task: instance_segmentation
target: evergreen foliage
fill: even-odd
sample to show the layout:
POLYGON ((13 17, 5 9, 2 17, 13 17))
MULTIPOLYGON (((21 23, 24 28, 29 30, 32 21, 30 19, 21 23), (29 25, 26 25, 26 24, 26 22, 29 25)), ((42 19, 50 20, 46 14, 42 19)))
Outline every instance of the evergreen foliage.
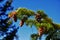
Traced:
MULTIPOLYGON (((19 28, 14 25, 11 24, 13 24, 11 18, 8 17, 8 14, 5 13, 9 10, 7 9, 12 10, 13 10, 12 6, 11 5, 13 0, 7 0, 5 4, 2 6, 4 7, 0 6, 0 40, 13 40, 15 36, 16 37, 17 37, 16 34, 18 29, 19 28)), ((0 0, 0 2, 3 2, 3 0, 0 0)))
MULTIPOLYGON (((32 40, 36 40, 38 39, 34 39, 37 37, 36 35, 40 35, 38 37, 40 37, 44 34, 49 34, 47 38, 49 38, 45 40, 50 40, 51 36, 58 30, 60 29, 60 25, 55 23, 53 23, 52 19, 47 16, 44 12, 45 11, 39 10, 36 12, 35 12, 31 10, 29 10, 25 8, 17 8, 19 9, 15 10, 16 14, 10 13, 9 16, 11 14, 16 15, 17 19, 21 20, 20 23, 21 28, 24 24, 25 22, 26 25, 31 27, 34 26, 37 28, 38 32, 38 33, 34 36, 34 34, 31 35, 32 39, 32 40), (30 19, 30 17, 31 17, 31 18, 30 19)), ((13 16, 12 18, 14 19, 13 16)), ((13 10, 13 12, 14 12, 14 11, 13 10)))

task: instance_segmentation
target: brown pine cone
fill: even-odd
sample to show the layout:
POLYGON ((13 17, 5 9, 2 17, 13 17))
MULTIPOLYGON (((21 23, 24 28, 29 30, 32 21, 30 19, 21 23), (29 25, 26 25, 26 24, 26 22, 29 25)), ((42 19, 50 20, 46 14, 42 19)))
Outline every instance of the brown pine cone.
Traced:
POLYGON ((17 21, 17 16, 15 14, 13 18, 16 23, 17 21))
POLYGON ((20 26, 22 27, 24 23, 24 21, 22 19, 20 22, 20 26))

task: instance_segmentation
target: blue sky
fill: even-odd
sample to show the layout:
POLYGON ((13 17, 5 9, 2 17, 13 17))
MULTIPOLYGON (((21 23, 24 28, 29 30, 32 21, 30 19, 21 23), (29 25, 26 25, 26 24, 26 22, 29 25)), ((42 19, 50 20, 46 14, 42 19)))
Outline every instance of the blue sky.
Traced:
MULTIPOLYGON (((53 22, 58 23, 60 23, 60 0, 14 0, 12 4, 12 5, 14 8, 14 10, 20 7, 22 7, 30 9, 35 11, 38 10, 44 10, 45 13, 51 18, 52 18, 53 22)), ((20 27, 17 34, 18 34, 19 38, 19 40, 31 40, 30 37, 31 34, 36 33, 37 33, 37 29, 33 26, 32 28, 28 27, 25 26, 27 25, 23 25, 23 27, 20 27)), ((19 26, 19 20, 17 23, 16 21, 16 25, 19 26)), ((42 40, 45 40, 43 38, 46 36, 43 36, 42 40)))

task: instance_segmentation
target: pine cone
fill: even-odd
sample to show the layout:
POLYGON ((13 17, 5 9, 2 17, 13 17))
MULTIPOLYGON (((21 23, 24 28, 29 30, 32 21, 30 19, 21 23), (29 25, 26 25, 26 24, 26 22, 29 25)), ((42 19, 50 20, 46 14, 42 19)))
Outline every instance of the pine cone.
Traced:
POLYGON ((16 23, 17 21, 17 16, 15 14, 13 18, 16 23))
POLYGON ((38 22, 42 19, 41 18, 40 14, 36 14, 36 16, 35 17, 38 22))
POLYGON ((38 34, 41 35, 43 34, 44 30, 44 28, 42 27, 38 29, 38 34))
POLYGON ((22 27, 24 23, 23 19, 22 21, 21 19, 20 26, 22 27))
POLYGON ((12 12, 8 15, 9 18, 14 17, 14 15, 18 14, 14 11, 12 12))

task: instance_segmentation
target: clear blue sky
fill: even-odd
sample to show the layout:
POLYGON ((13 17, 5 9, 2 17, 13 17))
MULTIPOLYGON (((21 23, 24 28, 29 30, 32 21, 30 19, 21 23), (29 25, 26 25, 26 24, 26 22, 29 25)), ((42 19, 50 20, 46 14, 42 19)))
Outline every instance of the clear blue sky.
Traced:
MULTIPOLYGON (((12 6, 14 6, 14 9, 21 7, 27 8, 35 11, 38 10, 44 10, 47 15, 51 18, 52 18, 55 23, 60 23, 60 0, 14 0, 12 6)), ((37 31, 35 27, 33 26, 32 28, 28 27, 27 28, 25 24, 22 28, 20 27, 17 34, 18 34, 19 38, 19 40, 30 40, 30 35, 34 33, 37 33, 37 31)), ((19 23, 18 21, 16 25, 17 25, 18 27, 19 23)), ((42 40, 44 40, 43 38, 42 40)), ((44 37, 45 37, 45 36, 44 35, 44 37)))

